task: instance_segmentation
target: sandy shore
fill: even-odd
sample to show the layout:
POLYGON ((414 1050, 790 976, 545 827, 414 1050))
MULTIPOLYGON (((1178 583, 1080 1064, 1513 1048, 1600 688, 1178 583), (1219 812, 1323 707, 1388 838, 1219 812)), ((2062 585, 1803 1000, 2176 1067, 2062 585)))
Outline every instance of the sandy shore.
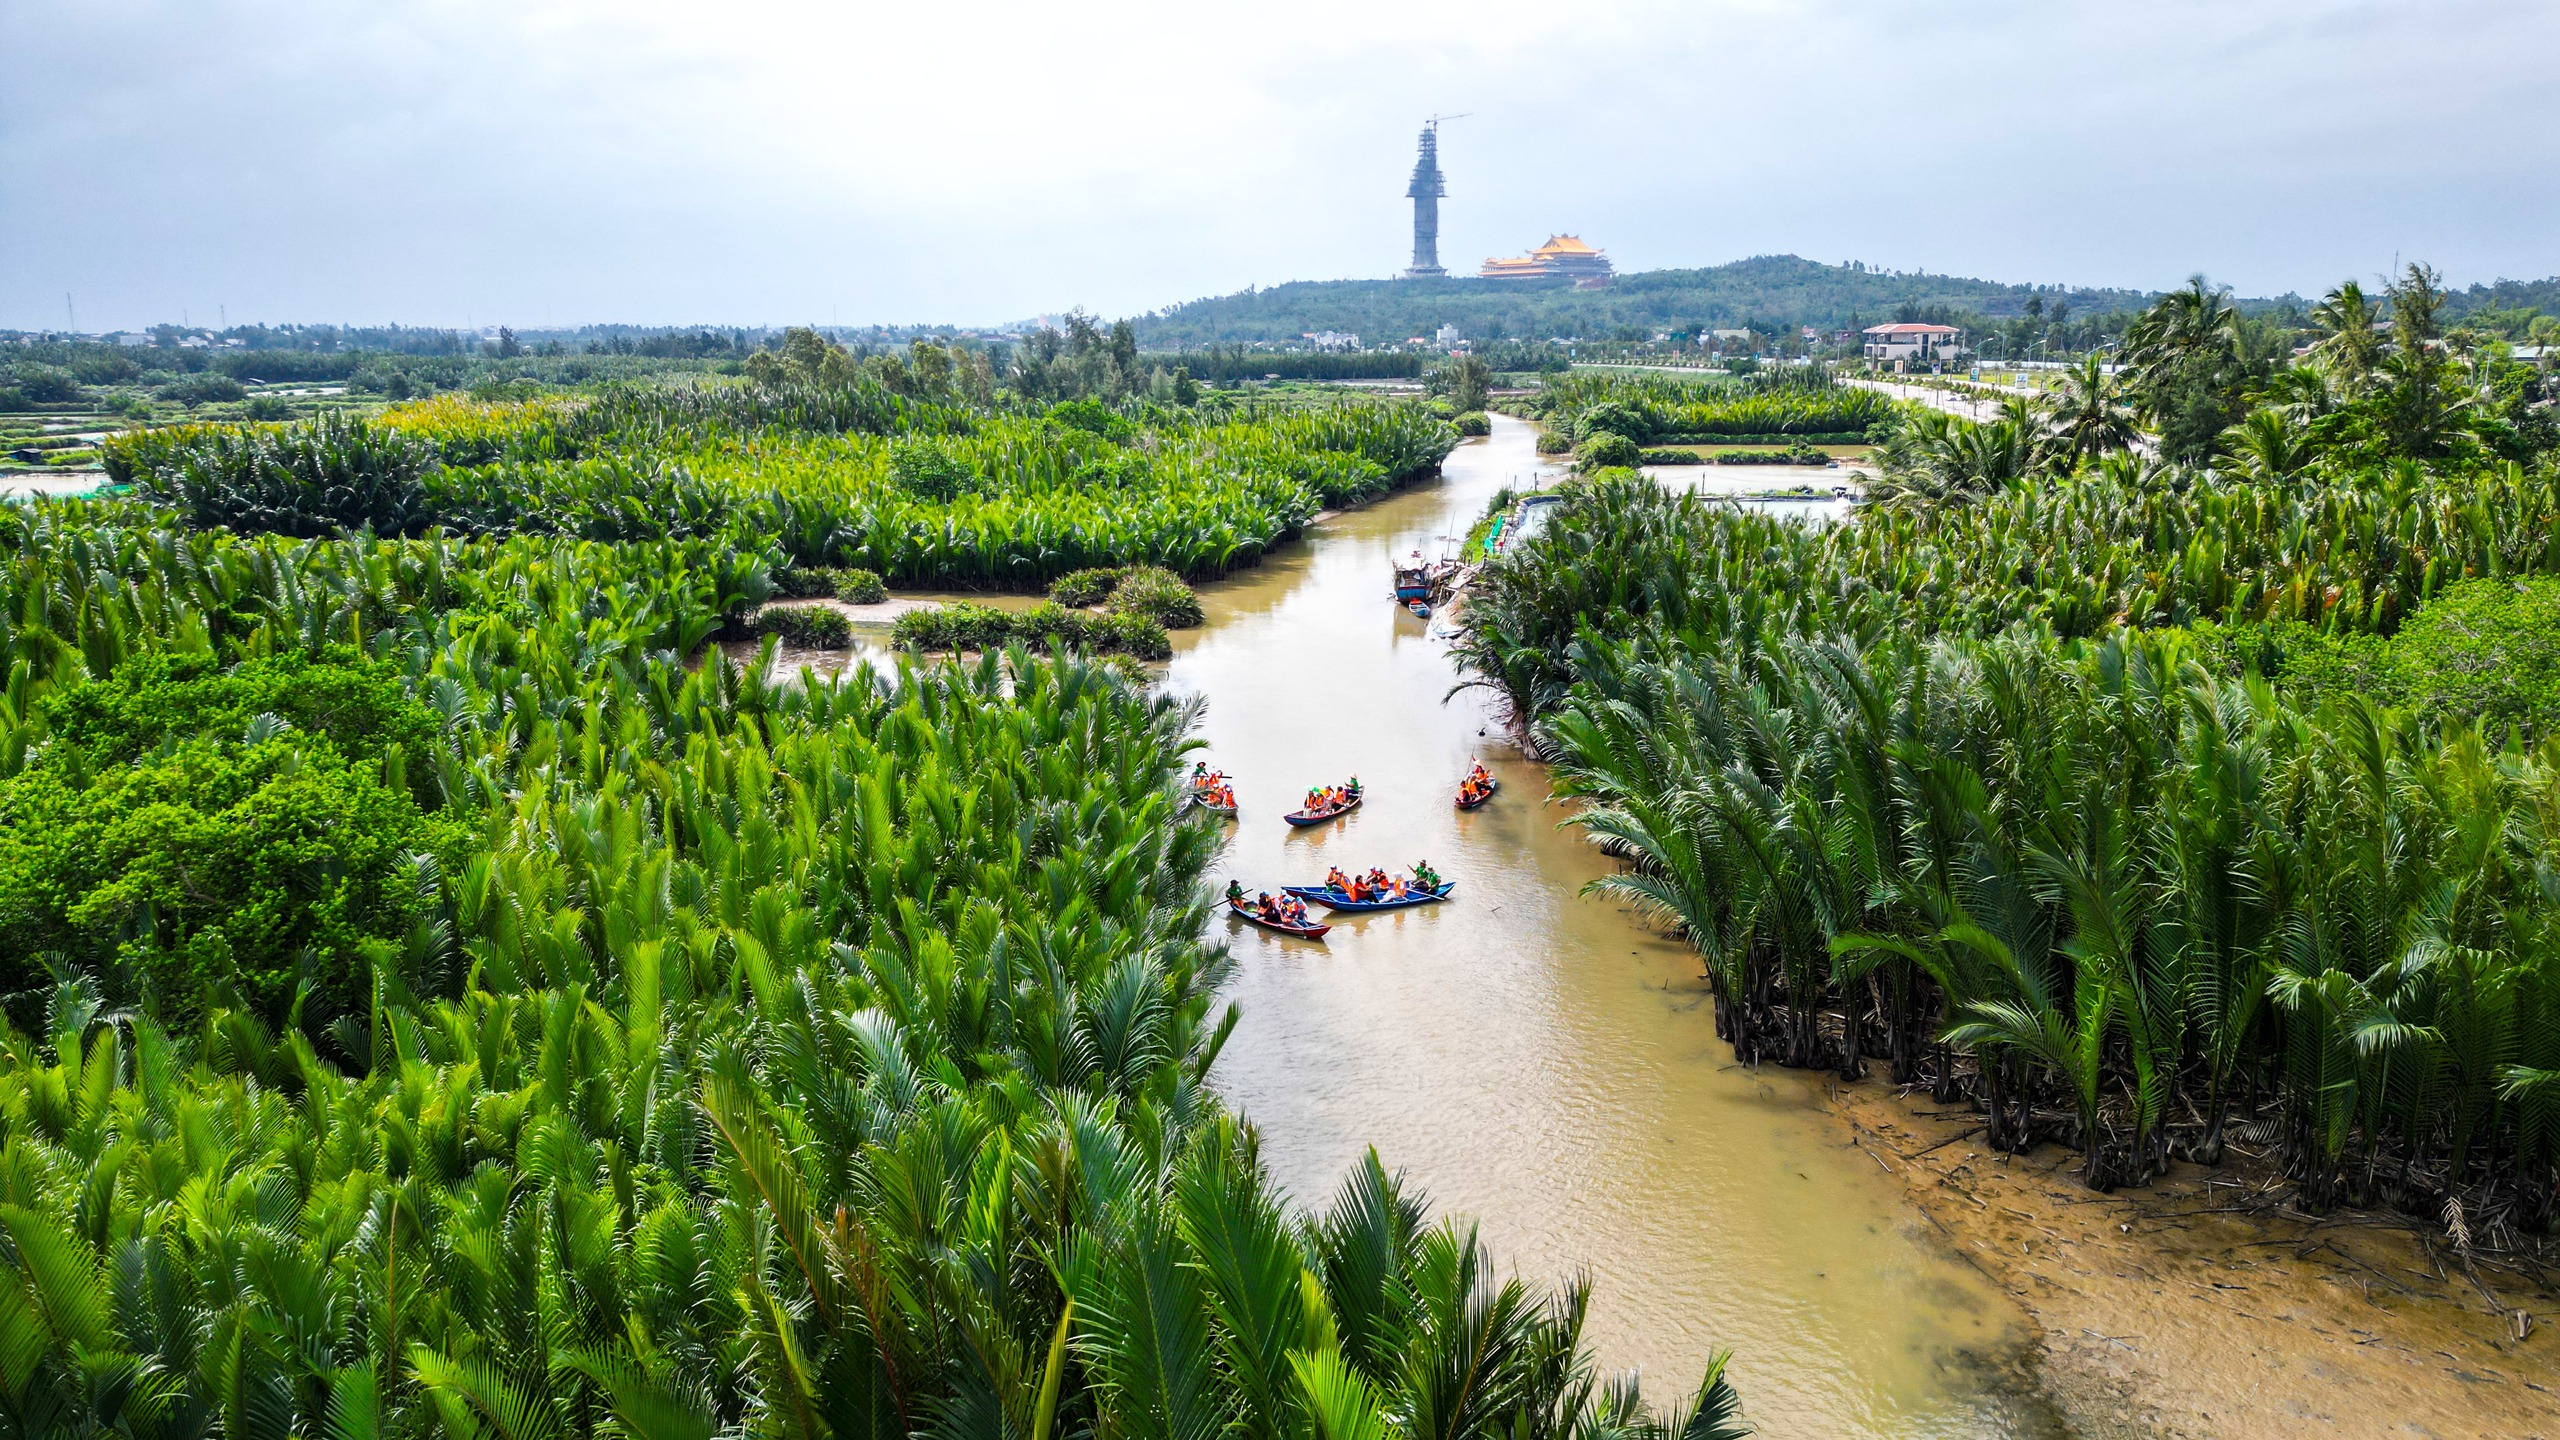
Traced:
POLYGON ((2560 1440, 2560 1291, 2533 1286, 2513 1268, 2471 1264, 2447 1242, 2395 1217, 2353 1212, 2313 1218, 2289 1210, 2280 1181, 2241 1165, 2210 1172, 2188 1164, 2147 1188, 2100 1196, 2077 1181, 2077 1155, 2049 1144, 2026 1156, 2000 1156, 1981 1144, 1978 1117, 1873 1083, 1831 1086, 1830 1100, 1852 1143, 1905 1182, 1917 1210, 1962 1255, 2018 1300, 2040 1328, 2040 1384, 2077 1436, 2231 1440, 2302 1435, 2560 1440))

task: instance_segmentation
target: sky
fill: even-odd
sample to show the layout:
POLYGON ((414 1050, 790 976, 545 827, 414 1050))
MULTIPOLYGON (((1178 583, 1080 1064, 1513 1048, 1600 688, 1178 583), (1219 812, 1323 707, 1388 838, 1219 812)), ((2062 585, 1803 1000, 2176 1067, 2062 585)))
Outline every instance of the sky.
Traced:
POLYGON ((2247 294, 2308 293, 2422 258, 2459 283, 2560 274, 2560 13, 2553 0, 2104 0, 1555 0, 991 3, 987 0, 0 0, 0 327, 99 330, 166 322, 993 324, 1080 306, 1109 317, 1284 280, 1389 276, 1410 258, 1408 176, 1421 120, 1444 113, 1442 255, 1454 272, 1568 231, 1606 249, 1622 270, 1705 265, 1771 252, 2006 280, 2164 288, 2200 271, 2247 294))

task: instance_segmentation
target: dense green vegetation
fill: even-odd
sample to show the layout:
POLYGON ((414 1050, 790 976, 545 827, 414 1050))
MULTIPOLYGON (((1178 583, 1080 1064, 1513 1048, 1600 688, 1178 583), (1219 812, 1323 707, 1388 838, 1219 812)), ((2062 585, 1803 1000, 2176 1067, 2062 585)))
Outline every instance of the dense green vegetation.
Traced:
POLYGON ((0 347, 0 432, 12 445, 62 447, 61 459, 93 462, 96 454, 66 433, 47 433, 40 426, 51 421, 81 432, 187 419, 278 421, 341 410, 368 411, 383 404, 444 393, 469 393, 488 398, 518 397, 618 382, 681 383, 740 365, 724 346, 719 360, 631 354, 556 354, 470 352, 459 337, 441 332, 372 333, 360 337, 371 349, 183 347, 170 332, 167 344, 133 346, 55 339, 0 347))
POLYGON ((2085 314, 2132 311, 2149 297, 2131 291, 2020 285, 1813 262, 1792 256, 1763 256, 1707 268, 1622 274, 1605 289, 1550 288, 1476 279, 1297 282, 1187 302, 1133 318, 1137 338, 1144 346, 1194 348, 1243 342, 1295 342, 1303 334, 1325 331, 1356 333, 1378 344, 1431 335, 1441 324, 1455 324, 1474 342, 1562 337, 1643 339, 1657 331, 1747 326, 1770 336, 1809 324, 1829 329, 1899 319, 1904 312, 2022 314, 2028 302, 2059 301, 2085 314))
POLYGON ((1152 662, 1171 658, 1171 646, 1163 624, 1144 615, 1120 610, 1096 615, 1050 601, 1019 612, 967 601, 914 610, 899 616, 893 628, 894 641, 903 648, 937 652, 979 652, 1000 650, 1010 645, 1066 646, 1152 662))
POLYGON ((178 426, 118 437, 107 448, 108 473, 206 526, 314 537, 365 526, 377 534, 536 534, 609 541, 728 536, 809 568, 860 567, 905 586, 1035 589, 1059 575, 1092 565, 1146 563, 1197 576, 1248 565, 1324 506, 1361 500, 1438 465, 1457 435, 1414 405, 1344 401, 1322 406, 1205 405, 1189 409, 1077 399, 1046 406, 972 399, 985 380, 961 365, 883 367, 819 345, 758 357, 755 378, 743 386, 611 390, 588 399, 491 403, 447 399, 394 408, 375 421, 335 416, 285 426, 178 426))
MULTIPOLYGON (((1394 345, 1451 323, 1501 371, 1554 370, 1571 361, 1678 358, 1692 364, 1712 350, 1747 370, 1754 355, 1857 357, 1856 330, 1897 320, 1957 325, 1974 354, 2003 361, 2062 359, 2123 346, 2156 293, 2079 286, 2012 284, 1767 256, 1707 268, 1622 274, 1607 289, 1585 290, 1473 279, 1301 282, 1197 300, 1134 318, 1134 333, 1144 345, 1194 352, 1203 347, 1255 343, 1290 347, 1305 333, 1355 332, 1372 345, 1394 345), (1701 339, 1701 332, 1722 330, 1743 335, 1701 339)), ((2513 343, 2560 344, 2560 280, 2475 284, 2444 296, 2445 317, 2513 343)), ((2237 306, 2273 340, 2313 324, 2312 304, 2291 295, 2238 301, 2237 306)))
POLYGON ((163 1012, 182 1019, 227 996, 279 1013, 303 986, 335 1003, 349 995, 361 941, 406 932, 423 911, 422 887, 458 859, 465 837, 448 817, 427 815, 439 717, 404 691, 395 668, 376 662, 279 655, 218 672, 200 657, 151 654, 40 699, 44 738, 0 784, 0 921, 14 938, 15 959, 0 965, 0 984, 15 992, 45 978, 32 957, 49 954, 54 965, 127 977, 117 988, 156 999, 163 1012))
MULTIPOLYGON (((455 1437, 970 1436, 1730 1436, 1741 1432, 1720 1366, 1667 1418, 1593 1372, 1580 1340, 1585 1297, 1504 1280, 1467 1227, 1438 1223, 1373 1160, 1314 1212, 1289 1211, 1206 1079, 1237 1014, 1213 999, 1225 956, 1202 940, 1214 830, 1181 820, 1177 778, 1196 713, 1087 660, 1012 652, 968 664, 784 681, 704 646, 771 592, 776 554, 715 539, 246 534, 133 503, 76 503, 0 512, 0 916, 15 936, 0 989, 0 1417, 24 1437, 455 1437)), ((556 419, 537 414, 482 418, 501 447, 556 419)), ((455 452, 473 433, 458 423, 404 441, 455 452)))
POLYGON ((1584 483, 1538 537, 1487 568, 1470 605, 1469 663, 1512 700, 1584 808, 1574 820, 1629 867, 1600 884, 1684 931, 1707 961, 1719 1033, 1745 1057, 1854 1073, 1887 1056, 1895 1080, 1980 1104, 1993 1146, 2073 1145, 2092 1185, 2142 1184, 2176 1158, 2218 1163, 2233 1144, 2277 1159, 2307 1205, 2389 1204, 2446 1225, 2466 1246, 2551 1226, 2560 1173, 2560 703, 2551 668, 2560 589, 2560 483, 2547 378, 2434 326, 2432 277, 2415 268, 2392 289, 2387 330, 2341 286, 2311 357, 2283 367, 2252 362, 2227 303, 2199 286, 2144 315, 2128 371, 1982 425, 1914 417, 1889 448, 1888 479, 1850 523, 1819 527, 1765 517, 1609 474, 1584 483), (2190 459, 2128 452, 2145 430, 2167 450, 2201 412, 2229 417, 2190 459))
POLYGON ((1344 352, 1251 350, 1239 345, 1178 352, 1140 352, 1139 362, 1151 369, 1180 370, 1201 383, 1226 384, 1265 379, 1337 381, 1417 378, 1423 373, 1423 356, 1415 351, 1368 350, 1344 352))
POLYGON ((1798 436, 1809 442, 1856 443, 1892 422, 1900 407, 1877 391, 1843 384, 1819 366, 1766 371, 1744 379, 1582 371, 1555 378, 1515 408, 1577 443, 1603 431, 1640 444, 1787 443, 1798 436))

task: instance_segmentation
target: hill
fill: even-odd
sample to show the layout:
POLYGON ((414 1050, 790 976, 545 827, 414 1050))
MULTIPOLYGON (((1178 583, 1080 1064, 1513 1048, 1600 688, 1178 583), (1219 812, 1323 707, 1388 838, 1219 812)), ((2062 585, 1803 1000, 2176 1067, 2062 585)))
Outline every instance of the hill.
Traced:
POLYGON ((1785 255, 1756 257, 1713 267, 1628 273, 1606 289, 1586 290, 1470 278, 1301 282, 1196 300, 1131 319, 1140 343, 1153 349, 1245 342, 1290 342, 1307 333, 1329 330, 1356 333, 1371 345, 1430 335, 1440 325, 1453 324, 1471 340, 1643 338, 1659 330, 1746 327, 1766 332, 1803 325, 1834 329, 1904 318, 2009 317, 2024 314, 2029 300, 2041 297, 2048 312, 2060 301, 2080 316, 2139 308, 2152 296, 2131 290, 2021 284, 1821 263, 1785 255))

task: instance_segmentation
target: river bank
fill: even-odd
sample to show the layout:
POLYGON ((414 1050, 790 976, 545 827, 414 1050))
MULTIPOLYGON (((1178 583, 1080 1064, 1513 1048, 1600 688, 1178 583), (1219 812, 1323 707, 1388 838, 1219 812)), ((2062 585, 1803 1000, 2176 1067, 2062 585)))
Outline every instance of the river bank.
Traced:
POLYGON ((2025 1156, 1996 1155, 1980 1143, 1980 1117, 1878 1084, 1831 1084, 1824 1099, 1845 1140, 1898 1180, 1919 1216, 2036 1321, 2039 1385, 2078 1436, 2237 1440, 2317 1433, 2333 1437, 2560 1438, 2560 1295, 2506 1272, 2469 1265, 2448 1241, 2395 1218, 2349 1211, 2315 1218, 2285 1208, 2281 1180, 2238 1164, 2215 1172, 2184 1164, 2151 1186, 2102 1196, 2079 1184, 2076 1153, 2051 1144, 2025 1156))
MULTIPOLYGON (((1318 945, 1214 921, 1236 960, 1224 992, 1244 1013, 1212 1083, 1259 1128, 1272 1170, 1301 1205, 1320 1204, 1370 1145, 1446 1209, 1472 1215, 1509 1264, 1543 1282, 1585 1273, 1595 1281, 1590 1333, 1603 1364, 1641 1369, 1656 1398, 1693 1380, 1706 1355, 1731 1346, 1749 1414, 1764 1435, 1958 1440, 2299 1435, 2560 1437, 2552 1320, 2504 1347, 2485 1300, 2465 1300, 2459 1265, 2395 1227, 2202 1214, 2234 1202, 2191 1168, 2150 1189, 2097 1197, 2081 1188, 2062 1149, 2001 1158, 1966 1140, 1974 1119, 1814 1074, 1737 1066, 1714 1036, 1696 953, 1581 889, 1612 864, 1560 820, 1544 771, 1505 743, 1502 713, 1482 691, 1459 691, 1443 631, 1386 603, 1390 559, 1465 534, 1495 492, 1553 479, 1521 423, 1497 417, 1495 435, 1460 448, 1441 479, 1320 520, 1253 570, 1200 586, 1208 624, 1176 634, 1166 687, 1206 698, 1206 759, 1230 772, 1244 808, 1215 874, 1257 888, 1318 878, 1328 865, 1402 867, 1423 858, 1460 883, 1456 904, 1349 919, 1318 945), (1302 832, 1277 819, 1307 787, 1357 774, 1371 802, 1352 818, 1302 832), (1448 791, 1471 758, 1483 758, 1505 785, 1483 811, 1454 813, 1448 791)), ((874 634, 819 667, 884 657, 874 634)), ((2538 1315, 2560 1307, 2508 1295, 2538 1315)))
POLYGON ((1733 1067, 1709 1026, 1693 951, 1580 891, 1611 864, 1575 832, 1560 829, 1544 772, 1508 745, 1492 696, 1460 686, 1440 616, 1423 622, 1389 603, 1391 560, 1456 543, 1497 492, 1554 480, 1525 423, 1497 416, 1493 435, 1462 444, 1438 481, 1328 518, 1253 570, 1199 587, 1209 623, 1174 635, 1166 688, 1206 699, 1204 760, 1229 774, 1243 809, 1212 877, 1258 890, 1319 879, 1328 866, 1403 868, 1424 859, 1458 884, 1453 904, 1346 919, 1319 944, 1214 921, 1236 961, 1223 993, 1243 1014, 1211 1082, 1261 1132, 1263 1157, 1298 1204, 1321 1204, 1370 1147, 1445 1210, 1467 1214, 1524 1278, 1592 1280, 1589 1334, 1602 1365, 1640 1370, 1655 1397, 1691 1386, 1708 1356, 1729 1347, 1748 1414, 1766 1436, 2050 1440, 2065 1431, 2032 1389, 2032 1327, 2017 1306, 1943 1245, 1875 1165, 1839 1143, 1818 1079, 1733 1067), (1307 831, 1279 822, 1307 788, 1357 774, 1369 797, 1356 815, 1307 831), (1451 790, 1479 757, 1504 784, 1483 810, 1455 812, 1451 790))

